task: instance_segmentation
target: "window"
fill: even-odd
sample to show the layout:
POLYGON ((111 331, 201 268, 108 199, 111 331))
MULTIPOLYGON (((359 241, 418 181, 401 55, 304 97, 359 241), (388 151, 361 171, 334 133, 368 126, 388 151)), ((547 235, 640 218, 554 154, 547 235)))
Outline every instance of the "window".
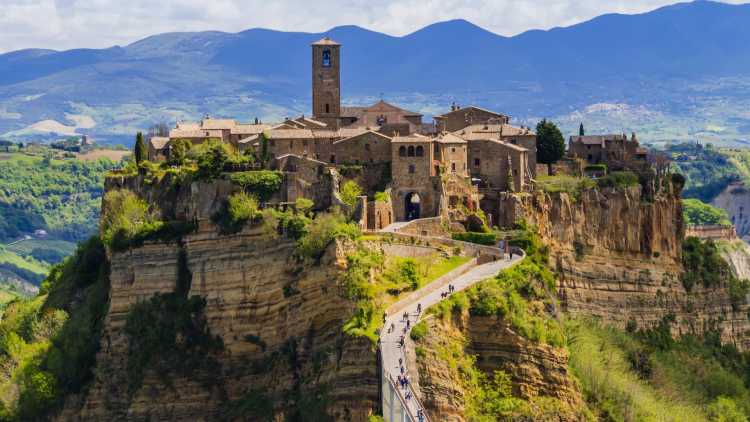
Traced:
POLYGON ((455 151, 455 148, 451 148, 451 152, 454 153, 455 153, 456 149, 455 151))
POLYGON ((424 155, 424 150, 422 146, 417 146, 416 149, 416 156, 421 157, 424 155))
POLYGON ((364 149, 367 151, 370 151, 370 145, 369 143, 364 145, 364 149))
POLYGON ((293 141, 289 141, 289 149, 291 150, 293 147, 293 141))
POLYGON ((479 158, 475 158, 474 161, 474 166, 476 167, 480 167, 480 160, 479 158))
POLYGON ((408 169, 410 174, 414 174, 415 172, 415 166, 410 164, 408 169))
POLYGON ((334 164, 336 163, 336 159, 335 155, 331 155, 330 160, 331 163, 334 164))
POLYGON ((409 146, 407 155, 410 157, 414 157, 415 155, 415 150, 414 146, 409 146))
POLYGON ((406 148, 403 146, 402 145, 399 149, 399 156, 402 157, 406 156, 406 148))
POLYGON ((454 172, 456 172, 456 167, 455 162, 452 162, 451 164, 451 168, 452 172, 456 173, 454 172))
POLYGON ((325 105, 325 113, 330 113, 330 106, 327 102, 325 105))
POLYGON ((325 67, 331 67, 331 51, 329 50, 324 50, 322 54, 322 66, 325 67))

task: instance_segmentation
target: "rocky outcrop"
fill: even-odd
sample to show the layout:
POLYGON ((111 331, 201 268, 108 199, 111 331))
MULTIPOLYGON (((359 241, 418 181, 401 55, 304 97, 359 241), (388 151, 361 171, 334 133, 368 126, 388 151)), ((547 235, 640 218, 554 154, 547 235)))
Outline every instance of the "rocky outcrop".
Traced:
POLYGON ((467 313, 454 315, 451 320, 427 319, 429 328, 427 336, 420 341, 418 354, 423 354, 418 360, 419 381, 423 402, 433 420, 466 421, 469 417, 466 408, 474 398, 469 396, 475 393, 464 367, 472 363, 489 377, 496 371, 504 371, 510 376, 513 387, 513 395, 528 401, 529 409, 525 412, 525 420, 543 418, 534 408, 534 401, 541 398, 552 399, 557 403, 554 420, 563 421, 579 420, 584 407, 582 397, 569 373, 567 351, 563 349, 532 342, 516 334, 505 320, 498 317, 471 316, 467 313))
POLYGON ((735 227, 738 236, 746 240, 750 239, 750 190, 743 182, 739 181, 730 184, 710 202, 711 204, 727 211, 731 220, 735 227))
POLYGON ((566 193, 518 195, 511 199, 516 209, 522 209, 526 220, 537 227, 542 238, 550 249, 550 264, 558 274, 558 292, 563 309, 571 313, 595 316, 623 328, 631 319, 640 328, 653 327, 665 317, 674 315, 676 322, 672 327, 673 334, 700 333, 708 329, 718 330, 724 342, 735 344, 742 349, 750 349, 750 325, 747 305, 733 306, 726 286, 707 289, 697 285, 688 293, 681 283, 681 244, 684 231, 679 193, 664 191, 649 201, 642 197, 640 187, 626 189, 586 190, 576 199, 566 193))
POLYGON ((180 244, 151 243, 111 256, 111 301, 93 384, 85 396, 69 400, 59 420, 243 420, 241 404, 270 402, 275 415, 280 418, 302 403, 317 403, 337 420, 364 420, 378 405, 378 375, 376 354, 369 340, 344 336, 341 328, 354 306, 339 294, 339 278, 343 269, 347 249, 341 244, 331 245, 319 262, 303 261, 294 256, 294 242, 270 237, 259 228, 247 228, 237 234, 220 236, 211 222, 201 221, 198 232, 184 237, 180 244), (180 265, 186 265, 192 275, 188 296, 199 295, 207 300, 203 313, 211 334, 223 340, 223 350, 206 357, 216 364, 203 366, 197 365, 189 374, 148 370, 140 387, 132 394, 128 394, 128 338, 122 330, 132 305, 160 293, 174 292, 181 279, 180 265), (248 394, 264 399, 253 401, 248 399, 248 394))

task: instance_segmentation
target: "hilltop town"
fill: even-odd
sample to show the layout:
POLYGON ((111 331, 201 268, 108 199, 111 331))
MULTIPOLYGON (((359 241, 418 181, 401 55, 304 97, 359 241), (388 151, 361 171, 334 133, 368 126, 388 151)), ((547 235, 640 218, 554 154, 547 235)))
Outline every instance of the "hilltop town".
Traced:
MULTIPOLYGON (((240 123, 231 119, 206 118, 199 122, 178 122, 167 136, 152 136, 148 143, 148 159, 153 162, 168 162, 176 144, 186 142, 193 146, 213 141, 228 144, 241 154, 268 157, 268 168, 295 174, 296 186, 287 190, 284 202, 293 203, 300 197, 313 199, 316 204, 331 204, 329 199, 321 198, 307 187, 318 186, 324 169, 341 172, 355 168, 362 173, 360 178, 371 201, 363 204, 367 229, 381 229, 394 222, 433 217, 448 217, 453 221, 465 221, 467 216, 481 209, 487 215, 489 227, 506 219, 499 203, 503 192, 531 192, 538 174, 547 174, 547 166, 537 164, 537 137, 532 128, 510 125, 511 116, 474 106, 451 105, 448 111, 435 117, 433 122, 424 122, 422 114, 404 109, 381 100, 371 106, 359 107, 342 107, 341 92, 342 45, 329 38, 324 38, 312 44, 312 115, 286 119, 278 124, 240 123), (390 199, 386 208, 372 200, 377 187, 385 188, 390 199)), ((572 136, 569 141, 568 158, 558 165, 556 173, 583 175, 588 167, 590 174, 604 176, 607 172, 643 168, 648 152, 639 146, 636 136, 614 135, 572 136)))

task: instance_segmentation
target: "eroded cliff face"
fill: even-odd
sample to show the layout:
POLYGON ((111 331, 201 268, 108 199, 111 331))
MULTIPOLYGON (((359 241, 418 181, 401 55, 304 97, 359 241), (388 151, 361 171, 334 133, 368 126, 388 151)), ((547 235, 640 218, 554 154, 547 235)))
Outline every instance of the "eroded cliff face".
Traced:
POLYGON ((369 340, 345 336, 341 329, 343 323, 352 313, 352 304, 339 296, 339 281, 347 249, 341 244, 332 244, 319 262, 302 261, 294 256, 294 242, 267 236, 261 228, 247 228, 235 235, 218 235, 215 226, 202 220, 198 232, 185 236, 180 244, 154 243, 111 255, 111 301, 100 352, 97 357, 94 382, 87 395, 69 400, 59 420, 257 420, 238 410, 243 399, 252 407, 270 401, 276 418, 282 418, 299 402, 316 402, 337 420, 364 420, 378 406, 378 376, 376 355, 369 340), (146 371, 141 386, 132 395, 128 393, 128 337, 123 331, 131 304, 174 291, 180 281, 181 259, 192 274, 188 296, 198 295, 207 299, 203 314, 211 334, 223 340, 223 350, 206 357, 213 365, 197 366, 188 373, 146 371))
POLYGON ((589 190, 576 199, 565 193, 551 195, 539 194, 515 196, 515 207, 522 210, 527 221, 537 226, 544 241, 550 248, 550 264, 558 272, 558 292, 563 309, 571 313, 598 317, 623 328, 631 319, 641 328, 652 327, 666 316, 674 315, 677 322, 671 326, 674 334, 700 333, 708 329, 718 330, 724 342, 735 344, 741 349, 750 349, 750 328, 747 305, 733 307, 727 287, 705 288, 697 285, 688 293, 681 283, 681 243, 684 232, 679 194, 675 192, 662 192, 651 201, 642 199, 640 186, 626 189, 589 190))
POLYGON ((467 364, 465 355, 475 357, 475 366, 489 377, 496 371, 504 371, 510 376, 513 387, 513 395, 527 401, 529 409, 514 418, 520 420, 540 420, 573 421, 581 420, 585 407, 581 395, 568 371, 568 356, 566 350, 530 341, 518 335, 503 318, 495 317, 473 316, 466 311, 447 320, 428 319, 429 332, 419 343, 423 357, 418 360, 419 378, 422 400, 433 420, 444 421, 461 421, 470 420, 467 410, 472 399, 471 383, 467 383, 465 369, 461 367, 467 364), (538 404, 546 401, 546 411, 538 404), (550 400, 555 403, 551 407, 550 400))

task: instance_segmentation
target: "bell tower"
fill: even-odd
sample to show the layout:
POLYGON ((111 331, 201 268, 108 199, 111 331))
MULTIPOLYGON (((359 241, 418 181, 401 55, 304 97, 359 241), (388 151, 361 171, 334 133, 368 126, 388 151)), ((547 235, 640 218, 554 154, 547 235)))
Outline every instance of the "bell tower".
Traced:
POLYGON ((312 44, 312 113, 314 118, 334 127, 338 127, 339 119, 341 115, 340 104, 340 44, 326 37, 312 44))

